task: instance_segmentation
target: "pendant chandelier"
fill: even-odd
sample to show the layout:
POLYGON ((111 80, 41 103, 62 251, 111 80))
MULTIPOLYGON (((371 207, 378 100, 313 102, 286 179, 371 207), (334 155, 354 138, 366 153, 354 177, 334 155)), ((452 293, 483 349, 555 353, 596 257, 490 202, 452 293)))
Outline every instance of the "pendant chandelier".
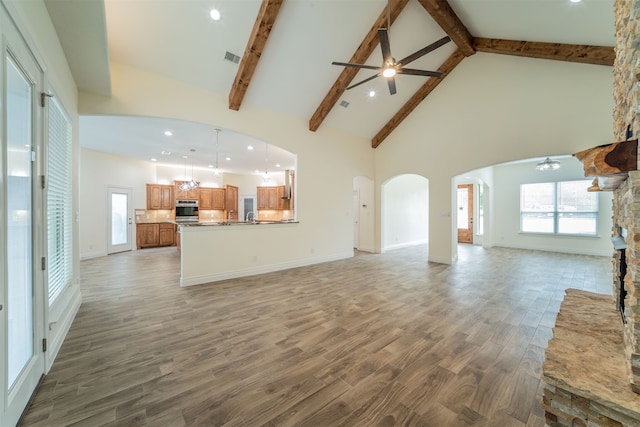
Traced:
POLYGON ((560 168, 560 162, 557 160, 551 160, 548 156, 546 159, 540 162, 536 165, 536 170, 541 171, 556 170, 560 168))
POLYGON ((263 180, 266 184, 269 180, 268 165, 268 143, 266 143, 265 146, 265 171, 263 179, 263 180))
POLYGON ((215 177, 220 175, 219 164, 219 134, 221 130, 219 129, 215 129, 216 135, 216 149, 215 166, 214 173, 215 177))
POLYGON ((194 189, 198 187, 199 186, 197 182, 195 181, 194 176, 193 156, 193 152, 194 154, 196 150, 192 148, 190 150, 192 154, 191 174, 191 181, 187 184, 189 185, 189 189, 194 189))
POLYGON ((187 162, 188 156, 183 156, 185 160, 185 179, 179 187, 183 191, 187 191, 192 190, 198 187, 198 183, 195 181, 193 171, 194 171, 193 162, 193 154, 196 150, 192 148, 190 151, 192 153, 191 176, 191 180, 187 182, 187 162))
POLYGON ((180 184, 179 188, 183 191, 187 191, 190 190, 189 182, 187 180, 187 162, 188 156, 184 155, 183 157, 185 160, 185 166, 184 181, 180 184))

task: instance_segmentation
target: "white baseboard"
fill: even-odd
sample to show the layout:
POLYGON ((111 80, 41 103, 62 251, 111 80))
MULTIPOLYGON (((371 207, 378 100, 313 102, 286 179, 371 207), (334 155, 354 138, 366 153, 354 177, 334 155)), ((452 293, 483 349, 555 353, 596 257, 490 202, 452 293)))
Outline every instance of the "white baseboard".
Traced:
POLYGON ((455 260, 451 258, 434 256, 429 255, 428 257, 428 261, 431 262, 451 265, 455 260))
POLYGON ((82 303, 82 298, 79 285, 70 299, 68 304, 61 312, 61 314, 56 321, 55 335, 49 336, 48 341, 45 372, 48 372, 52 365, 58 353, 82 303))
POLYGON ((81 254, 80 256, 80 260, 84 260, 88 259, 101 257, 109 255, 106 253, 108 252, 102 251, 101 252, 97 252, 81 254))
POLYGON ((258 267, 199 276, 187 278, 180 278, 180 286, 183 287, 210 283, 225 280, 256 275, 316 264, 349 258, 354 256, 353 251, 326 257, 322 257, 298 260, 284 263, 274 264, 258 267))
POLYGON ((556 247, 541 246, 529 245, 521 245, 507 244, 501 243, 499 244, 494 244, 493 247, 501 247, 517 249, 542 251, 562 253, 582 255, 601 256, 611 257, 613 253, 613 245, 610 250, 585 249, 556 247))
POLYGON ((429 242, 426 240, 416 240, 414 241, 407 242, 391 245, 387 245, 386 247, 382 249, 382 253, 392 250, 426 244, 429 242))

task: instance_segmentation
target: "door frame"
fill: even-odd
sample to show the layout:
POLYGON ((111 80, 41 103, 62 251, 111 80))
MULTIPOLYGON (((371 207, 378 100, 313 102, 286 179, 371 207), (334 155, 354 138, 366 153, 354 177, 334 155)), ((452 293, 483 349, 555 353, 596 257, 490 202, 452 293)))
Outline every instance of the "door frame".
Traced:
MULTIPOLYGON (((458 192, 460 189, 467 188, 468 190, 467 229, 461 229, 457 227, 458 220, 456 216, 457 243, 474 243, 474 220, 473 222, 474 214, 474 184, 458 184, 456 188, 456 204, 458 200, 458 192)), ((456 215, 460 213, 460 207, 456 205, 456 215)))
POLYGON ((106 232, 107 254, 112 254, 122 252, 134 250, 134 243, 135 239, 133 219, 134 215, 133 200, 133 189, 130 187, 108 185, 107 188, 107 201, 106 232), (127 243, 119 245, 112 245, 112 195, 115 194, 126 194, 128 203, 127 208, 127 212, 128 216, 127 221, 127 243))
MULTIPOLYGON (((0 202, 1 218, 6 218, 7 203, 6 194, 6 160, 7 123, 5 82, 9 55, 27 77, 32 87, 31 100, 31 143, 32 147, 31 178, 31 272, 33 332, 33 354, 9 391, 8 380, 8 353, 4 351, 0 352, 0 382, 2 389, 0 401, 0 425, 16 425, 45 372, 44 341, 47 337, 45 325, 47 321, 46 278, 45 269, 40 267, 40 257, 45 261, 46 251, 46 237, 45 193, 39 184, 43 169, 43 137, 45 130, 45 114, 39 103, 40 94, 45 90, 45 72, 37 56, 30 48, 8 10, 7 5, 0 1, 0 45, 2 49, 2 56, 0 60, 0 103, 2 114, 0 118, 0 131, 3 143, 0 147, 0 202)), ((0 348, 8 348, 8 315, 7 298, 8 286, 6 272, 0 276, 0 303, 4 307, 0 312, 0 348)), ((7 271, 8 242, 4 238, 0 242, 0 271, 7 271)), ((6 236, 7 220, 3 219, 0 225, 0 231, 6 236)))

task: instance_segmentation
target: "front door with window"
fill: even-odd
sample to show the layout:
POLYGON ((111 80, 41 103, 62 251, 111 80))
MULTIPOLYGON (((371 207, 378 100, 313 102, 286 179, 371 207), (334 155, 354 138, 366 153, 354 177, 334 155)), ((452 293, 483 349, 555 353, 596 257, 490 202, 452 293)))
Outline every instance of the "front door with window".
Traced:
POLYGON ((458 243, 473 243, 473 184, 468 184, 464 185, 458 185, 457 190, 457 217, 458 239, 458 243))

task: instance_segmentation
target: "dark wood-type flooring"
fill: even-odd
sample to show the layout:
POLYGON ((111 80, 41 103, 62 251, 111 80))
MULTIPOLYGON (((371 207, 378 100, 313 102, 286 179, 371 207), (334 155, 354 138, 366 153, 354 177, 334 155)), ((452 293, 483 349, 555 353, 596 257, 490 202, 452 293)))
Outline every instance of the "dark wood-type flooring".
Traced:
POLYGON ((565 288, 570 287, 611 294, 610 258, 460 245, 458 262, 451 266, 427 262, 426 246, 419 246, 378 254, 357 253, 355 258, 251 277, 186 288, 179 288, 179 256, 174 248, 153 249, 124 253, 81 262, 82 305, 57 358, 26 415, 22 426, 312 426, 543 426, 541 370, 545 350, 565 288))

